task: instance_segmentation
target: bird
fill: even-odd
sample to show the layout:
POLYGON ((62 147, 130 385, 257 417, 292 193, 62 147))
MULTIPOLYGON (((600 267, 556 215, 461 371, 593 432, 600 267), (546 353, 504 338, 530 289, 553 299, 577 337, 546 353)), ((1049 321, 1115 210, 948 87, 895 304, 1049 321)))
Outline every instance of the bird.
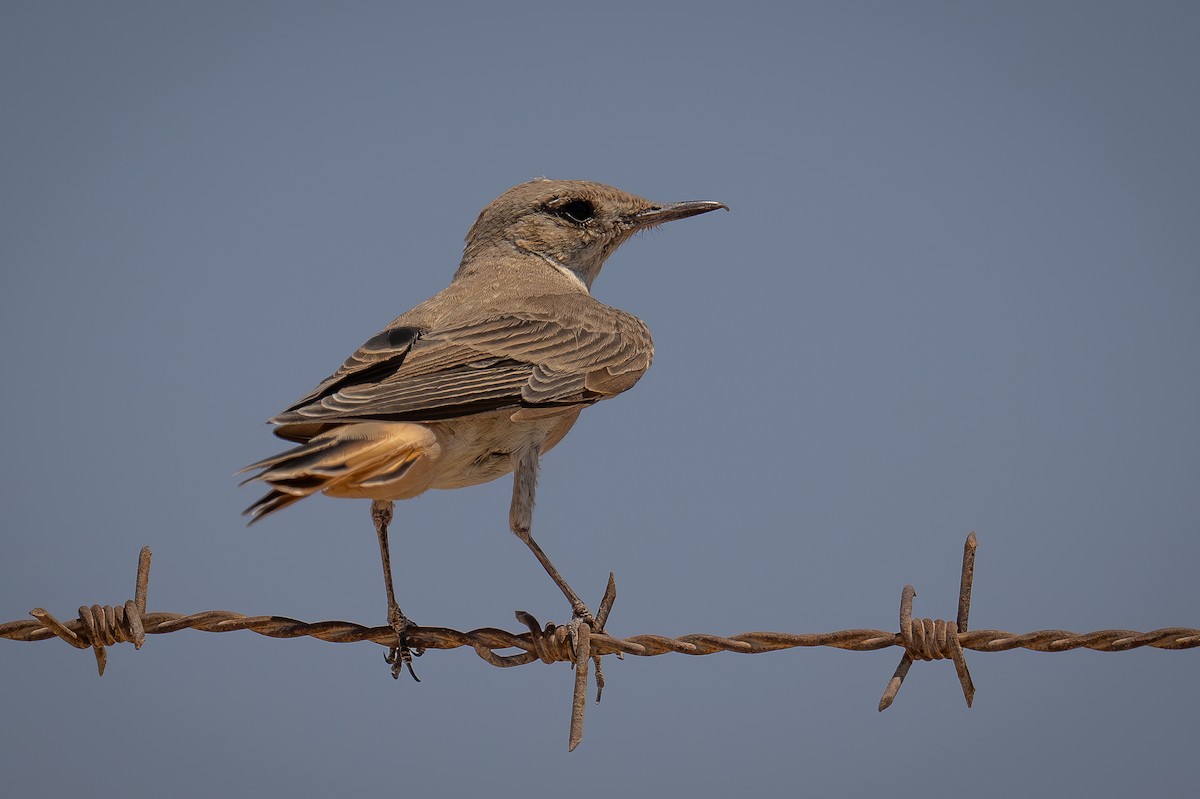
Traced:
POLYGON ((537 178, 510 188, 484 207, 466 236, 463 257, 447 288, 396 318, 351 354, 333 374, 269 421, 276 435, 297 446, 246 467, 238 473, 255 472, 242 483, 264 482, 270 490, 244 511, 252 524, 311 495, 369 499, 384 575, 389 624, 397 638, 385 657, 395 678, 406 665, 415 680, 406 633, 414 624, 402 612, 395 598, 388 540, 395 503, 430 490, 467 487, 514 474, 508 527, 529 548, 571 605, 573 623, 596 620, 530 534, 540 457, 561 441, 586 407, 631 389, 650 366, 655 348, 645 322, 594 298, 590 290, 607 258, 633 234, 665 223, 729 207, 717 201, 653 202, 599 182, 537 178))

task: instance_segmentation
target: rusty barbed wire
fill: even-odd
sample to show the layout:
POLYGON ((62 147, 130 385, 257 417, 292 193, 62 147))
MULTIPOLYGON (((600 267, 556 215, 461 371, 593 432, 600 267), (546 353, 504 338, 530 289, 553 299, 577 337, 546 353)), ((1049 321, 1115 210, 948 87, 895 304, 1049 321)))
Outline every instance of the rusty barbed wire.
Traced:
MULTIPOLYGON (((950 659, 954 662, 967 704, 972 705, 974 690, 963 651, 996 652, 1021 649, 1043 652, 1060 652, 1082 648, 1102 652, 1119 652, 1141 647, 1175 650, 1200 648, 1200 629, 1173 627, 1143 632, 1116 629, 1079 633, 1062 630, 1041 630, 1021 634, 992 629, 967 631, 977 542, 973 531, 965 542, 957 622, 911 618, 915 589, 907 584, 902 591, 899 632, 855 628, 821 633, 749 632, 731 636, 693 634, 675 637, 647 634, 620 638, 592 632, 588 624, 570 625, 542 624, 531 614, 518 610, 515 617, 528 631, 516 633, 489 627, 464 632, 442 627, 410 627, 407 634, 410 645, 428 650, 472 647, 479 657, 495 667, 513 667, 539 661, 546 663, 571 662, 576 670, 568 748, 573 750, 581 740, 589 663, 611 654, 647 657, 676 653, 696 656, 724 652, 758 654, 802 647, 829 647, 851 651, 873 651, 899 645, 905 651, 880 701, 880 712, 892 704, 914 660, 950 659), (499 654, 508 648, 521 651, 511 655, 499 654)), ((396 634, 389 625, 371 627, 344 621, 306 622, 282 616, 249 616, 231 611, 213 610, 191 614, 145 611, 151 553, 145 546, 140 552, 134 598, 118 606, 82 606, 78 618, 63 622, 41 607, 30 612, 34 619, 0 623, 0 638, 17 641, 41 641, 57 637, 77 648, 94 650, 99 674, 104 675, 107 646, 130 641, 140 650, 146 636, 188 629, 210 632, 246 630, 272 638, 310 637, 335 643, 371 641, 386 647, 394 644, 396 634)), ((616 599, 615 581, 611 573, 596 619, 603 626, 616 599)), ((602 672, 597 668, 597 703, 603 688, 602 672)))

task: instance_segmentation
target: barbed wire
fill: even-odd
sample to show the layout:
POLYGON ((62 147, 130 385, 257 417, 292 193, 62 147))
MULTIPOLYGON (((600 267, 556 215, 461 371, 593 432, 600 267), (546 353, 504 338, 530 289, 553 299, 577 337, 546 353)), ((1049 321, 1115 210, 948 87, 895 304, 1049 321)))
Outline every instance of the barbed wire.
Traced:
MULTIPOLYGON (((569 747, 572 751, 581 740, 590 659, 607 655, 648 657, 671 653, 704 655, 722 652, 757 654, 801 647, 829 647, 851 651, 873 651, 898 645, 905 651, 879 702, 880 712, 892 704, 914 660, 952 659, 968 706, 972 704, 975 691, 963 650, 994 652, 1022 649, 1043 652, 1059 652, 1082 648, 1103 652, 1119 652, 1145 646, 1173 651, 1200 647, 1200 629, 1176 627, 1150 631, 1108 630, 1080 633, 1061 630, 1042 630, 1021 634, 997 630, 968 630, 977 538, 972 531, 964 546, 957 621, 912 618, 915 589, 906 584, 901 595, 899 632, 856 628, 822 633, 748 632, 732 636, 693 634, 681 636, 642 635, 620 638, 592 632, 588 624, 571 625, 541 624, 531 614, 518 610, 515 617, 527 629, 519 634, 489 627, 464 632, 442 627, 410 627, 405 634, 412 648, 445 650, 469 646, 487 663, 502 668, 537 662, 570 662, 575 668, 569 747), (521 650, 516 655, 499 654, 508 649, 521 650)), ((143 546, 139 558, 134 598, 118 606, 82 606, 78 618, 63 622, 41 607, 30 612, 34 619, 0 623, 0 638, 17 641, 40 641, 58 637, 77 649, 93 649, 99 674, 105 673, 107 645, 130 642, 139 650, 148 636, 190 629, 213 633, 246 630, 274 638, 310 637, 336 643, 371 641, 386 647, 395 644, 395 631, 389 626, 368 626, 342 621, 306 622, 282 616, 249 616, 231 611, 213 610, 191 614, 145 611, 152 551, 143 546)), ((616 598, 615 579, 611 573, 596 619, 607 619, 616 598)), ((597 703, 604 685, 597 673, 597 703)))

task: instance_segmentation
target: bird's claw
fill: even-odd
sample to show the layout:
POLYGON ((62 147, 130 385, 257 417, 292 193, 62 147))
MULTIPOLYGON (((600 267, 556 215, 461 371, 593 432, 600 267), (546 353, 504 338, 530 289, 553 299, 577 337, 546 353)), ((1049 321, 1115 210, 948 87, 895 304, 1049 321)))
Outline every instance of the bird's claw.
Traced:
POLYGON ((405 667, 415 682, 420 682, 413 668, 412 663, 413 658, 423 656, 425 649, 418 647, 410 647, 408 643, 407 632, 410 627, 415 626, 396 606, 391 606, 388 613, 388 623, 396 633, 396 645, 391 647, 385 655, 385 662, 391 666, 391 676, 397 680, 405 667))
POLYGON ((405 641, 402 637, 398 642, 398 646, 391 647, 385 657, 385 662, 391 666, 391 676, 397 680, 405 667, 416 682, 420 682, 420 678, 416 675, 412 665, 412 657, 418 657, 424 654, 424 650, 420 648, 410 648, 405 641))
POLYGON ((574 608, 572 617, 567 626, 569 635, 573 648, 577 647, 578 643, 578 631, 585 622, 589 627, 591 634, 602 634, 607 635, 607 632, 590 611, 584 606, 574 608))

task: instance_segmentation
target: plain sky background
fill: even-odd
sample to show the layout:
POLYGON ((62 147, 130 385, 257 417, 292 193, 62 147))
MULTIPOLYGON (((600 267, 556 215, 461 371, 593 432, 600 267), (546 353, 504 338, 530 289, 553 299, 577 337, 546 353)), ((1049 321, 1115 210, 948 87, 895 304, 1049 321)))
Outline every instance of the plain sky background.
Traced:
MULTIPOLYGON (((972 627, 1011 630, 1200 627, 1200 355, 1200 10, 1195 3, 859 3, 781 4, 19 3, 0 4, 0 391, 1 622, 130 597, 138 547, 154 548, 150 609, 188 613, 210 609, 383 624, 384 599, 367 502, 313 498, 247 531, 239 514, 260 489, 236 487, 233 470, 281 448, 262 421, 301 396, 393 317, 446 285, 478 209, 507 187, 538 175, 600 180, 657 200, 721 199, 734 210, 671 224, 622 247, 593 287, 599 299, 644 317, 656 336, 657 362, 634 391, 593 408, 545 462, 533 532, 573 584, 595 603, 610 569, 619 580, 613 634, 895 629, 901 586, 914 583, 918 616, 954 617, 962 539, 974 528, 980 541, 972 627)), ((1195 786, 1200 652, 967 653, 979 695, 968 711, 949 663, 917 664, 891 711, 874 709, 900 650, 610 660, 604 704, 589 707, 583 746, 566 753, 572 674, 566 665, 492 669, 466 648, 418 660, 422 684, 391 681, 379 647, 185 631, 113 649, 102 680, 90 655, 57 642, 1 644, 0 772, 5 797, 432 796, 573 789, 571 796, 632 795, 881 795, 1163 795, 1195 786)), ((401 606, 422 625, 518 629, 514 609, 565 622, 569 608, 507 525, 508 480, 399 504, 394 531, 401 606)))

